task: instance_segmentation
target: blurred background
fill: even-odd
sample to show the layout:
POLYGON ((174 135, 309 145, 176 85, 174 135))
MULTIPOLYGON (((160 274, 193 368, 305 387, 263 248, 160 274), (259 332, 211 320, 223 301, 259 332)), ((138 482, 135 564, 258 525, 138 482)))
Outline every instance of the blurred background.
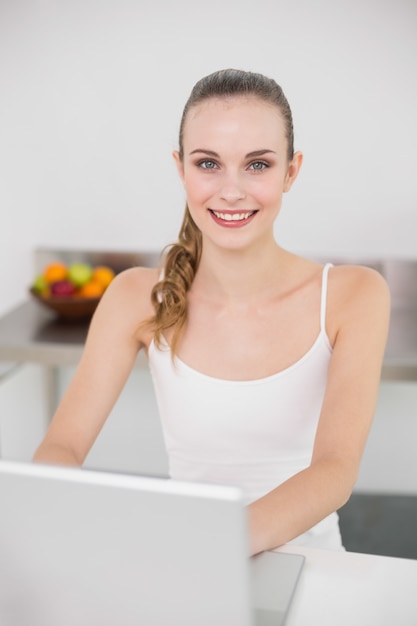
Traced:
MULTIPOLYGON (((415 0, 277 0, 192 2, 188 0, 23 0, 0 0, 0 317, 25 300, 34 272, 33 252, 37 247, 157 251, 176 238, 185 200, 172 160, 182 108, 194 83, 203 75, 227 66, 262 72, 276 79, 283 87, 294 113, 296 147, 305 153, 304 167, 293 190, 287 195, 276 228, 277 241, 297 253, 322 257, 415 259, 417 255, 417 4, 415 0)), ((409 382, 384 382, 356 493, 417 497, 417 385, 409 382)), ((147 372, 135 372, 89 458, 91 465, 164 473, 166 466, 147 372), (153 438, 153 445, 144 444, 143 422, 153 438)), ((27 364, 0 384, 1 452, 5 458, 29 459, 45 429, 43 373, 39 365, 27 364)), ((73 371, 62 368, 59 384, 63 390, 73 371)))

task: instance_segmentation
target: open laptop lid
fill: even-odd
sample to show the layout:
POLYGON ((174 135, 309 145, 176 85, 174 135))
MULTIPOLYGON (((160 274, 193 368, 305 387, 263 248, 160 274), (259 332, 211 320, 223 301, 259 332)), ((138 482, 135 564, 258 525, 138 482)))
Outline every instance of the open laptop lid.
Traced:
POLYGON ((50 466, 0 461, 0 623, 4 626, 100 626, 205 625, 250 626, 250 604, 247 532, 240 493, 237 489, 143 477, 50 466))

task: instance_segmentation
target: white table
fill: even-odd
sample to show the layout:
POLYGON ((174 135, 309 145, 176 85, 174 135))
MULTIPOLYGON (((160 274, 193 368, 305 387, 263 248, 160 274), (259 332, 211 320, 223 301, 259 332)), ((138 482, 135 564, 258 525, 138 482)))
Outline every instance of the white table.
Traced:
POLYGON ((286 626, 417 626, 417 560, 405 559, 347 552, 343 552, 291 546, 285 545, 280 551, 305 555, 306 559, 290 610, 286 626))

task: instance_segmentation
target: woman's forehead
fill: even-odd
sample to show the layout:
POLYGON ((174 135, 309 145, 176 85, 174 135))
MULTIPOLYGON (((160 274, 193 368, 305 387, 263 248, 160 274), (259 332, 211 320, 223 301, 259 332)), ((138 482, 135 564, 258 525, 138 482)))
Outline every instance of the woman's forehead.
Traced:
POLYGON ((285 136, 285 124, 280 110, 276 105, 253 96, 238 96, 240 97, 211 98, 195 105, 189 110, 185 120, 183 141, 189 144, 202 140, 211 143, 225 139, 246 138, 251 141, 263 140, 274 141, 281 141, 285 136))

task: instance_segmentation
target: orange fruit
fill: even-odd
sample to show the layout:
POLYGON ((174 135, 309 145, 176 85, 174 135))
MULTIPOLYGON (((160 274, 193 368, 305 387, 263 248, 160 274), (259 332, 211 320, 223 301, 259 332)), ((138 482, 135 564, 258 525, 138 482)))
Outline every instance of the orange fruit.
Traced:
POLYGON ((48 265, 44 270, 43 275, 44 278, 49 284, 63 280, 67 277, 68 270, 66 264, 59 262, 53 262, 48 265))
POLYGON ((101 283, 96 280, 92 279, 87 283, 82 286, 77 292, 77 296, 85 298, 90 298, 101 297, 105 289, 101 283))
POLYGON ((110 268, 106 266, 96 266, 93 270, 92 280, 98 281, 105 288, 103 289, 107 288, 110 283, 113 279, 116 273, 110 268))

